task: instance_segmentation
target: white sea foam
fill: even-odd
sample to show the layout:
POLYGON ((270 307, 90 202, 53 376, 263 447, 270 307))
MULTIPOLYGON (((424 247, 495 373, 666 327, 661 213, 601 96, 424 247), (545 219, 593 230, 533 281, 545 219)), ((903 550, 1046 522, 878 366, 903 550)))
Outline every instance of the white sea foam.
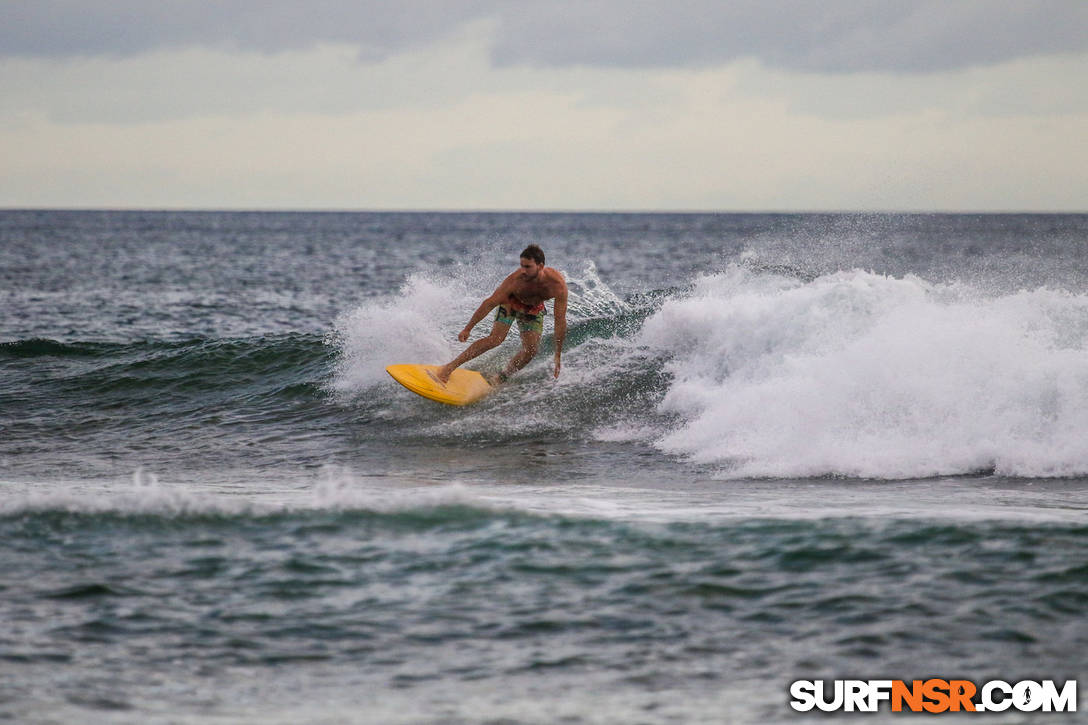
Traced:
POLYGON ((667 367, 674 379, 660 408, 681 418, 682 425, 654 439, 660 449, 701 462, 722 464, 725 475, 780 477, 836 475, 882 478, 920 477, 988 470, 1012 476, 1073 476, 1088 472, 1088 296, 1044 289, 992 296, 961 285, 935 285, 913 277, 897 279, 859 271, 837 273, 808 282, 735 268, 700 278, 690 293, 667 302, 643 327, 638 345, 671 357, 667 367))
POLYGON ((355 394, 389 380, 384 367, 389 364, 428 361, 446 361, 455 355, 450 330, 456 322, 472 313, 464 313, 462 300, 472 296, 456 276, 438 281, 423 275, 412 275, 395 295, 366 302, 337 320, 335 339, 329 341, 339 347, 340 357, 336 373, 331 384, 334 391, 343 394, 355 394))
POLYGON ((170 472, 156 473, 138 468, 129 479, 106 479, 95 481, 36 481, 31 484, 0 480, 8 494, 0 503, 0 515, 8 516, 37 511, 63 511, 75 513, 98 514, 181 516, 190 515, 256 516, 283 513, 335 511, 364 511, 387 513, 452 506, 491 507, 492 503, 457 480, 443 479, 440 484, 408 475, 370 476, 360 475, 347 466, 328 464, 315 471, 298 471, 272 482, 267 472, 235 472, 229 479, 217 480, 206 477, 202 480, 175 479, 170 472))

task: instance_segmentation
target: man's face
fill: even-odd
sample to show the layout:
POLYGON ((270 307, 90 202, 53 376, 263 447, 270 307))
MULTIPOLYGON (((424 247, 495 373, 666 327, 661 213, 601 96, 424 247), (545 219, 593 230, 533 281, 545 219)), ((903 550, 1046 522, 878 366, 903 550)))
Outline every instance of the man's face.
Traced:
POLYGON ((520 264, 521 278, 527 281, 536 279, 544 267, 538 264, 533 260, 528 258, 520 258, 520 264))

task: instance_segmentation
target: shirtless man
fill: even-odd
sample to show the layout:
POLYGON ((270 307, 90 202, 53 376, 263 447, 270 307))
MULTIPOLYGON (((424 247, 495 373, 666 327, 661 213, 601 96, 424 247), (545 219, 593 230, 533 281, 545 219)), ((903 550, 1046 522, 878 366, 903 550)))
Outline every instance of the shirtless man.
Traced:
POLYGON ((494 308, 498 307, 491 333, 486 337, 474 342, 454 360, 434 374, 444 384, 456 368, 501 344, 506 337, 513 322, 517 321, 522 345, 521 349, 494 379, 489 380, 492 384, 505 381, 510 375, 524 367, 537 353, 543 330, 543 318, 546 313, 544 302, 554 298, 554 337, 555 341, 554 376, 558 378, 561 366, 561 354, 566 332, 567 286, 563 277, 557 270, 544 266, 545 255, 538 245, 530 245, 521 253, 519 269, 507 277, 491 295, 481 303, 457 338, 461 342, 466 342, 473 327, 487 316, 494 308))

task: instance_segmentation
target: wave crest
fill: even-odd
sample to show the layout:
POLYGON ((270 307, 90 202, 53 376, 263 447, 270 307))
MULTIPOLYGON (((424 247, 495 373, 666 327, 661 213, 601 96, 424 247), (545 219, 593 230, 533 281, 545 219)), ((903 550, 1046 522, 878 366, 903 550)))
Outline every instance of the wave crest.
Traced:
POLYGON ((1088 472, 1088 314, 1088 296, 1043 289, 995 297, 959 284, 935 285, 915 277, 893 278, 860 271, 842 272, 805 282, 789 277, 755 274, 735 266, 723 273, 702 277, 689 294, 669 300, 643 327, 640 343, 670 357, 666 367, 673 379, 659 409, 678 416, 681 424, 655 440, 659 448, 700 462, 720 464, 733 476, 788 477, 835 475, 894 479, 987 471, 1016 476, 1072 476, 1088 472))

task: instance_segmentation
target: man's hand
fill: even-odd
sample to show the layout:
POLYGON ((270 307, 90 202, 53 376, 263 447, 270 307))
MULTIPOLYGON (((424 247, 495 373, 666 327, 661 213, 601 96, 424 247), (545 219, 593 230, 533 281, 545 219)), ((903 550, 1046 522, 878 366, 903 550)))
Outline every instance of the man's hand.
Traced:
POLYGON ((467 341, 471 331, 471 327, 465 327, 458 335, 458 340, 463 343, 467 341))

